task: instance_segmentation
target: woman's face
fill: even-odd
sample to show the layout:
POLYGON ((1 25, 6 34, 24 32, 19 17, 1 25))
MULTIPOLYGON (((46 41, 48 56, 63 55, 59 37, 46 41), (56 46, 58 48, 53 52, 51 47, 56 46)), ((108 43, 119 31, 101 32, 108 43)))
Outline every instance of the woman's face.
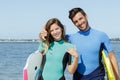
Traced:
POLYGON ((61 35, 62 37, 62 31, 61 27, 54 23, 54 25, 53 23, 50 27, 50 33, 52 37, 53 37, 55 41, 58 41, 62 39, 61 35))

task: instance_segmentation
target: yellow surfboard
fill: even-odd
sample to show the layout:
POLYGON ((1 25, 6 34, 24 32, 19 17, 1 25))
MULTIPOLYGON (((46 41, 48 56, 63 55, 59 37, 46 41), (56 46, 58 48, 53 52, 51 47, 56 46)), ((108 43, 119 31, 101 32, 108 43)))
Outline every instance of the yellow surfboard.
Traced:
POLYGON ((105 67, 107 74, 109 80, 115 80, 114 72, 113 71, 111 63, 109 59, 109 57, 107 57, 105 52, 104 51, 103 49, 102 53, 102 57, 105 67))

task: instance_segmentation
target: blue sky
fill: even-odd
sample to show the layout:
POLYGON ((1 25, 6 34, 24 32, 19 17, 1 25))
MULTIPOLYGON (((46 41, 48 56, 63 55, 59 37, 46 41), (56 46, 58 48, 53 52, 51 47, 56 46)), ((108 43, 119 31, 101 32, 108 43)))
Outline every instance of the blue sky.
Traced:
POLYGON ((71 34, 76 32, 77 30, 71 21, 68 17, 68 11, 72 8, 76 7, 80 7, 84 9, 88 16, 88 19, 90 26, 94 28, 105 32, 110 38, 119 37, 120 37, 120 4, 120 0, 1 0, 0 3, 0 39, 38 39, 39 32, 40 32, 43 26, 44 26, 48 19, 55 17, 59 19, 64 24, 66 29, 66 33, 71 34))

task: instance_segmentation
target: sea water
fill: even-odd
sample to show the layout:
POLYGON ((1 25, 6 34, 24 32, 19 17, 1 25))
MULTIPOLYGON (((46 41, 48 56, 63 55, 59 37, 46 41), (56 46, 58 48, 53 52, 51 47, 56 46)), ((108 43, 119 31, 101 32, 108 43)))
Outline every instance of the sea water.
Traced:
MULTIPOLYGON (((23 80, 23 69, 25 65, 27 58, 30 54, 34 52, 38 49, 39 43, 37 42, 0 42, 0 80, 23 80)), ((120 66, 120 41, 111 41, 112 43, 113 48, 116 54, 117 60, 118 58, 119 66, 120 66)), ((65 75, 67 79, 67 80, 71 80, 72 76, 73 75, 68 74, 68 72, 66 72, 65 75)))

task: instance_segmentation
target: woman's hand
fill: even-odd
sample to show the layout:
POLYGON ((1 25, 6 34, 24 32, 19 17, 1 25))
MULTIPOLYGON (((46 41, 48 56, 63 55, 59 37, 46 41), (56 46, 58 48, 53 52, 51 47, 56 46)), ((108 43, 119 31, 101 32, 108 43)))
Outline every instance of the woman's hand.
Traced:
POLYGON ((68 69, 69 73, 73 74, 76 70, 77 69, 79 56, 75 48, 70 48, 72 49, 68 50, 68 53, 74 57, 74 59, 72 63, 70 64, 72 65, 68 65, 68 69))
POLYGON ((68 53, 72 55, 73 57, 78 58, 79 58, 79 56, 75 48, 70 48, 72 49, 68 50, 68 53))
POLYGON ((45 29, 44 27, 40 33, 39 38, 40 36, 40 40, 45 41, 46 40, 47 32, 45 29))

